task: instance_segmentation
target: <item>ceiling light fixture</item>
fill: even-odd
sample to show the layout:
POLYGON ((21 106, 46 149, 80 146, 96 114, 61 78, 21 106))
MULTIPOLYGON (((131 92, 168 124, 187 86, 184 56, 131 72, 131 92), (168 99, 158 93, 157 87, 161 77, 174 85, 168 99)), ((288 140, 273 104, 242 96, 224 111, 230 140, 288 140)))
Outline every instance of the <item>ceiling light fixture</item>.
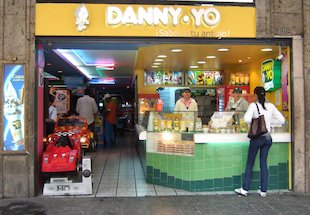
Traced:
POLYGON ((171 49, 170 51, 175 53, 182 52, 182 49, 180 49, 174 48, 176 49, 171 49))
POLYGON ((231 49, 225 48, 218 48, 217 50, 220 52, 226 52, 230 50, 231 49))
POLYGON ((156 57, 161 58, 166 58, 168 56, 166 55, 159 55, 156 57))
POLYGON ((199 66, 190 66, 191 69, 195 69, 200 67, 199 66))
POLYGON ((238 60, 239 63, 243 62, 241 61, 243 60, 238 60))
POLYGON ((205 61, 199 61, 196 63, 201 64, 205 64, 207 62, 205 61))
POLYGON ((152 68, 158 68, 160 66, 153 65, 152 68))
POLYGON ((97 66, 110 67, 114 67, 115 65, 114 61, 112 64, 111 62, 107 63, 86 63, 84 59, 73 49, 71 51, 82 61, 84 65, 89 66, 97 66))
POLYGON ((165 60, 161 59, 156 59, 153 61, 158 62, 163 62, 165 60))
POLYGON ((270 52, 274 49, 270 48, 264 48, 260 50, 263 52, 270 52))
POLYGON ((206 56, 207 59, 215 59, 217 57, 215 56, 206 56))
POLYGON ((161 65, 161 63, 159 62, 154 62, 153 65, 161 65))

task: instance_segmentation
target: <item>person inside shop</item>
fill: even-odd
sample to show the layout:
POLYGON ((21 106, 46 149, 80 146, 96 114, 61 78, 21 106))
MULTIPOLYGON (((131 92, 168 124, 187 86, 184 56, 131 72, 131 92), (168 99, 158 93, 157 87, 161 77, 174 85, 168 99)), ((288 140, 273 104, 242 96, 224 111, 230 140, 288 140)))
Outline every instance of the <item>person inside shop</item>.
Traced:
POLYGON ((52 133, 53 133, 55 123, 57 119, 57 109, 54 105, 54 103, 55 97, 53 95, 49 94, 49 103, 48 114, 49 114, 47 119, 46 120, 46 136, 47 136, 52 133))
POLYGON ((105 146, 110 147, 114 146, 116 143, 116 135, 115 130, 116 132, 117 116, 117 109, 116 105, 112 100, 111 95, 107 93, 107 94, 104 95, 103 99, 106 103, 105 110, 105 114, 104 133, 104 140, 105 146))
POLYGON ((91 94, 91 92, 89 88, 86 88, 84 94, 84 96, 78 99, 77 102, 76 107, 76 111, 79 115, 80 116, 86 118, 88 125, 89 130, 92 132, 94 132, 95 126, 95 115, 97 114, 98 110, 98 108, 95 99, 90 96, 91 94))
POLYGON ((174 110, 176 112, 190 111, 195 112, 193 111, 198 111, 198 106, 196 101, 192 98, 191 97, 191 92, 190 88, 185 88, 182 93, 182 98, 181 98, 176 102, 174 110))
POLYGON ((256 156, 258 151, 260 150, 260 186, 258 190, 258 194, 262 197, 266 197, 266 195, 268 184, 268 176, 267 159, 269 150, 272 146, 271 129, 271 120, 277 120, 284 125, 285 119, 283 116, 273 104, 267 101, 265 96, 266 94, 264 87, 256 87, 254 91, 256 101, 250 104, 248 109, 245 114, 244 117, 245 122, 249 124, 252 122, 252 118, 258 118, 260 111, 260 115, 264 115, 266 126, 268 132, 254 139, 251 139, 248 151, 248 156, 247 161, 243 183, 243 187, 233 190, 238 194, 243 196, 247 196, 251 183, 252 171, 256 156))
POLYGON ((247 111, 249 105, 246 99, 243 98, 242 93, 242 89, 238 87, 236 87, 235 89, 234 87, 232 94, 233 92, 233 98, 228 101, 227 105, 225 110, 228 111, 238 111, 243 112, 247 111))

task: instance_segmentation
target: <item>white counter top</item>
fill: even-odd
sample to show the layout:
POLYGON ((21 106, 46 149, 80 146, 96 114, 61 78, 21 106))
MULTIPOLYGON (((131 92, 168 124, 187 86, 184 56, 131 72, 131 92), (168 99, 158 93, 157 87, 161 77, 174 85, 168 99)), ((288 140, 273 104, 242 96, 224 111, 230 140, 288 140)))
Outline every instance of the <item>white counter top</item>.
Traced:
POLYGON ((146 128, 145 128, 142 126, 138 124, 136 124, 135 127, 136 133, 138 134, 139 138, 139 140, 146 140, 147 133, 146 128))
MULTIPOLYGON (((194 142, 197 143, 221 143, 248 142, 251 140, 247 137, 247 133, 229 133, 231 134, 223 133, 198 133, 194 134, 194 142)), ((271 135, 274 143, 289 142, 291 142, 291 137, 290 133, 272 133, 271 135)))

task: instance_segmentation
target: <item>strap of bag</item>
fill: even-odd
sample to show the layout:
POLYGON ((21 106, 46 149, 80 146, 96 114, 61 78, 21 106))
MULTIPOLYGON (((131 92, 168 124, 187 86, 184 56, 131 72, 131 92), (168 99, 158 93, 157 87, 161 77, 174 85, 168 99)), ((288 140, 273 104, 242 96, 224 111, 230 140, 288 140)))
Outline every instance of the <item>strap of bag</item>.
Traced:
POLYGON ((260 116, 261 115, 259 109, 259 108, 256 102, 254 102, 256 106, 258 111, 258 115, 260 116))

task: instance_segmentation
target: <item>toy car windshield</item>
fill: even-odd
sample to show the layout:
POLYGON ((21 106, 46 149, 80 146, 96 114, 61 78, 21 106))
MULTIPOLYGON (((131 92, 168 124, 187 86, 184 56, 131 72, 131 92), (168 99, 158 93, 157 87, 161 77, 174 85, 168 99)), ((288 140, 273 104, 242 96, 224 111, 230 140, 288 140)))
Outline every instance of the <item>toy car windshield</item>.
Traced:
POLYGON ((84 121, 79 119, 59 119, 58 122, 58 126, 72 126, 83 127, 84 125, 84 121))

